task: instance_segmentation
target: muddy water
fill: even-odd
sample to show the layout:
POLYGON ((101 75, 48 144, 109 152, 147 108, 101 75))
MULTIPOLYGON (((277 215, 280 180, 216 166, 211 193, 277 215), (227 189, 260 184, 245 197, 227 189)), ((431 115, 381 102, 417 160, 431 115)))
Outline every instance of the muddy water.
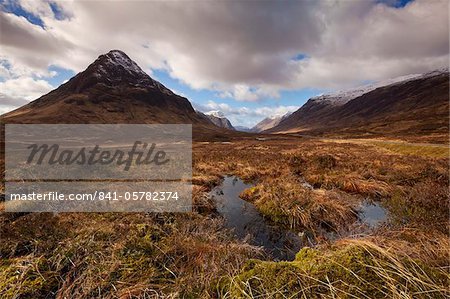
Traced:
POLYGON ((381 206, 380 203, 368 200, 362 202, 359 208, 358 214, 360 222, 366 225, 370 228, 375 228, 387 221, 387 213, 386 209, 381 206))
POLYGON ((302 246, 302 240, 296 233, 273 223, 263 217, 258 211, 254 205, 240 198, 239 194, 246 189, 253 186, 245 183, 237 177, 227 176, 221 185, 212 190, 211 193, 215 201, 218 211, 225 220, 225 225, 234 231, 236 237, 247 240, 250 244, 263 247, 265 251, 277 260, 293 260, 296 254, 302 246))

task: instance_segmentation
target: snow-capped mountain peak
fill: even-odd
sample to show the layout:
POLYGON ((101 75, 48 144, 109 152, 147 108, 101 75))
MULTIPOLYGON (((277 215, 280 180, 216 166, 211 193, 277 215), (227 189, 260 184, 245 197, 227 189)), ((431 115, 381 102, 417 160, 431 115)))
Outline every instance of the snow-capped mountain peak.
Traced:
POLYGON ((99 57, 94 64, 95 66, 94 75, 98 77, 106 77, 106 78, 117 75, 124 76, 124 75, 142 80, 146 80, 151 79, 136 63, 123 52, 119 50, 112 50, 107 53, 99 57))
POLYGON ((211 111, 203 113, 199 111, 197 111, 198 114, 203 116, 208 119, 215 125, 219 127, 228 129, 233 130, 234 130, 234 128, 230 121, 229 121, 221 111, 211 111))
POLYGON ((448 72, 448 68, 443 68, 434 71, 422 74, 414 74, 402 76, 390 79, 368 84, 354 88, 317 96, 310 99, 313 101, 325 101, 331 104, 336 106, 340 106, 345 104, 351 100, 363 95, 380 87, 388 86, 390 85, 406 83, 406 82, 422 78, 426 78, 436 76, 443 73, 448 72))
POLYGON ((106 59, 104 63, 113 65, 117 67, 121 67, 130 73, 135 73, 145 75, 147 75, 140 67, 123 52, 119 50, 112 50, 106 54, 105 55, 106 59))
POLYGON ((225 118, 225 114, 224 116, 223 112, 216 110, 214 111, 210 111, 205 113, 206 115, 210 115, 218 118, 225 118))
POLYGON ((99 56, 87 69, 87 76, 93 77, 94 79, 83 80, 85 81, 94 82, 101 82, 107 85, 119 85, 124 84, 133 85, 137 87, 156 89, 167 95, 173 95, 173 92, 157 81, 153 79, 138 66, 130 57, 120 50, 112 50, 107 53, 99 56))

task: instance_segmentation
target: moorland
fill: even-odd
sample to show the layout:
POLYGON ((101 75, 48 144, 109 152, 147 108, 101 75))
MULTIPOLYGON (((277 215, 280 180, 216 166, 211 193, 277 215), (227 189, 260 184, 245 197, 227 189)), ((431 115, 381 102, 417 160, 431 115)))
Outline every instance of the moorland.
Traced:
POLYGON ((450 249, 448 209, 449 167, 448 147, 404 142, 400 144, 373 140, 313 139, 281 135, 268 135, 265 139, 250 137, 238 137, 225 142, 193 142, 193 211, 189 213, 1 213, 0 278, 0 293, 3 298, 260 298, 445 298, 449 296, 448 254, 450 249), (211 190, 218 187, 225 175, 232 175, 252 184, 239 197, 253 204, 268 221, 307 236, 307 240, 293 260, 278 261, 260 247, 252 245, 251 238, 237 239, 217 211, 211 190), (386 212, 387 218, 375 227, 369 227, 360 221, 360 204, 367 201, 378 203, 386 212))

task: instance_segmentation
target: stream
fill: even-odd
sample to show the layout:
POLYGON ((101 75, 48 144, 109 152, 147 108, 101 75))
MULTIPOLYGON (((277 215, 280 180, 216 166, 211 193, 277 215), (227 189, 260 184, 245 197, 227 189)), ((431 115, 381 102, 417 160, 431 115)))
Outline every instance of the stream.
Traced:
MULTIPOLYGON (((253 204, 238 197, 243 190, 254 186, 251 184, 247 184, 236 176, 225 176, 222 184, 214 188, 210 194, 215 202, 218 213, 224 218, 225 226, 233 231, 236 237, 242 240, 246 240, 249 244, 263 247, 266 252, 276 260, 291 260, 295 259, 295 254, 304 246, 308 245, 308 240, 305 239, 306 233, 297 233, 281 225, 275 223, 264 217, 253 204)), ((385 209, 378 203, 366 199, 360 205, 358 209, 359 222, 370 229, 375 228, 386 221, 387 213, 385 209)), ((306 188, 312 189, 314 188, 305 181, 301 184, 306 188)))
POLYGON ((293 260, 296 253, 302 248, 302 240, 295 232, 275 224, 262 216, 253 204, 240 198, 239 195, 242 191, 254 185, 244 183, 241 179, 233 176, 226 176, 222 184, 210 191, 215 201, 218 213, 224 218, 226 227, 232 229, 237 238, 247 240, 249 244, 257 246, 262 246, 266 252, 276 260, 293 260))

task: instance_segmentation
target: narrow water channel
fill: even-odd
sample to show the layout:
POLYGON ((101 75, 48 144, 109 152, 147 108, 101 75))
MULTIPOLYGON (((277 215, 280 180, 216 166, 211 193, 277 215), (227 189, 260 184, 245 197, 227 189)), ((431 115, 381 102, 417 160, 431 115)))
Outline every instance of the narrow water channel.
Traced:
MULTIPOLYGON (((242 199, 239 196, 242 191, 253 186, 252 184, 247 184, 237 177, 233 176, 226 176, 221 185, 213 189, 210 194, 213 198, 215 202, 217 210, 224 219, 226 227, 232 229, 236 237, 253 245, 262 246, 266 252, 276 260, 293 260, 296 253, 307 243, 298 234, 263 217, 253 204, 242 199)), ((387 211, 377 202, 371 201, 367 199, 362 202, 358 209, 359 222, 369 229, 374 229, 387 220, 387 211)), ((303 183, 305 188, 314 188, 305 181, 303 183)))
POLYGON ((261 215, 253 204, 241 199, 239 196, 242 191, 253 186, 245 183, 240 179, 233 176, 226 176, 222 184, 211 191, 211 194, 215 201, 218 212, 224 218, 226 227, 231 228, 238 239, 246 239, 250 244, 263 247, 265 251, 277 260, 293 260, 296 254, 302 246, 302 240, 295 232, 275 224, 266 219, 261 215))

